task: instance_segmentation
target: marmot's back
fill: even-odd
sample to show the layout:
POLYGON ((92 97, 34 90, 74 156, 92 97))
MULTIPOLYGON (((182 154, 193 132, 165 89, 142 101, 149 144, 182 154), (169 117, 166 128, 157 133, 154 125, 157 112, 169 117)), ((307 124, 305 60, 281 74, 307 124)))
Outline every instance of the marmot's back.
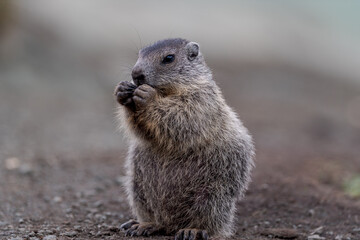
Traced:
POLYGON ((251 138, 236 115, 226 104, 219 89, 213 80, 211 72, 207 66, 197 44, 183 39, 171 39, 158 42, 140 51, 138 60, 133 69, 132 76, 135 84, 128 82, 121 82, 115 92, 118 101, 123 106, 120 110, 123 122, 132 140, 126 166, 129 179, 126 186, 131 206, 138 221, 130 221, 122 225, 129 235, 148 235, 161 232, 168 234, 176 233, 177 239, 187 239, 194 235, 207 239, 207 232, 212 235, 228 236, 232 234, 233 219, 235 211, 235 204, 238 198, 243 195, 249 183, 254 151, 251 138))

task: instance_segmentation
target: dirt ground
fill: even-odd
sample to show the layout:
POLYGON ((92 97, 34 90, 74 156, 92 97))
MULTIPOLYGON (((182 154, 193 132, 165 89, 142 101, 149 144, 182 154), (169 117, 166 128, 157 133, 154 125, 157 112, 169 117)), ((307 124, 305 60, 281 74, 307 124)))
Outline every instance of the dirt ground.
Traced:
MULTIPOLYGON (((33 169, 19 169, 6 172, 1 176, 1 206, 0 239, 51 239, 51 234, 60 239, 128 239, 119 229, 119 224, 125 221, 131 217, 122 186, 122 160, 125 152, 114 152, 112 153, 94 153, 82 159, 62 159, 60 155, 50 159, 33 159, 33 169)), ((332 156, 328 159, 318 159, 314 156, 304 155, 282 154, 265 152, 258 155, 257 160, 257 168, 254 173, 254 179, 245 199, 239 202, 236 223, 237 232, 234 239, 305 239, 309 236, 317 235, 322 237, 312 239, 360 239, 359 223, 360 203, 347 197, 332 183, 343 170, 339 169, 341 165, 332 156), (320 169, 324 161, 331 161, 332 167, 319 175, 319 170, 311 167, 316 158, 320 169), (302 162, 295 163, 295 159, 302 162), (294 165, 289 165, 290 160, 294 165)), ((172 237, 154 237, 150 239, 172 239, 172 237)))

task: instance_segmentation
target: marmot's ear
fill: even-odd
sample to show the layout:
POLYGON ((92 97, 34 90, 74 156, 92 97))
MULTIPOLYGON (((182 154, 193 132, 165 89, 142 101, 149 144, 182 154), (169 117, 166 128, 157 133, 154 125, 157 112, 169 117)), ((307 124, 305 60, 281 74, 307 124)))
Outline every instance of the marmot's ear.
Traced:
POLYGON ((188 59, 191 61, 195 59, 199 54, 199 44, 198 44, 194 42, 190 42, 186 45, 187 55, 188 59))

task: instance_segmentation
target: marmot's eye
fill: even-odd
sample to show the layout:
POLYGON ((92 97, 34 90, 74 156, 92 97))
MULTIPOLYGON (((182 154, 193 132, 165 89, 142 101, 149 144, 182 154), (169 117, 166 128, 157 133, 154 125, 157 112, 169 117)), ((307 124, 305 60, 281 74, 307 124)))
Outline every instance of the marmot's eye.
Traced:
POLYGON ((167 64, 173 62, 175 59, 175 55, 171 54, 169 55, 167 55, 167 56, 163 58, 162 62, 163 64, 167 64))

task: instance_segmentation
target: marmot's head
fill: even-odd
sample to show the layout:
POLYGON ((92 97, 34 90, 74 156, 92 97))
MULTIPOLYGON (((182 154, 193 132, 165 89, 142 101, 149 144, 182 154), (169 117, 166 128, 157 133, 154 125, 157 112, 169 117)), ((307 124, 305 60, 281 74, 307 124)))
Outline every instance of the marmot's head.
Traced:
POLYGON ((168 39, 159 41, 152 45, 144 48, 140 50, 138 59, 132 71, 132 76, 133 80, 136 85, 147 84, 155 88, 160 88, 165 89, 168 87, 174 87, 174 85, 188 85, 196 83, 196 81, 208 81, 212 78, 211 73, 205 62, 203 57, 200 52, 198 43, 190 42, 184 39, 177 38, 175 39, 168 39))

